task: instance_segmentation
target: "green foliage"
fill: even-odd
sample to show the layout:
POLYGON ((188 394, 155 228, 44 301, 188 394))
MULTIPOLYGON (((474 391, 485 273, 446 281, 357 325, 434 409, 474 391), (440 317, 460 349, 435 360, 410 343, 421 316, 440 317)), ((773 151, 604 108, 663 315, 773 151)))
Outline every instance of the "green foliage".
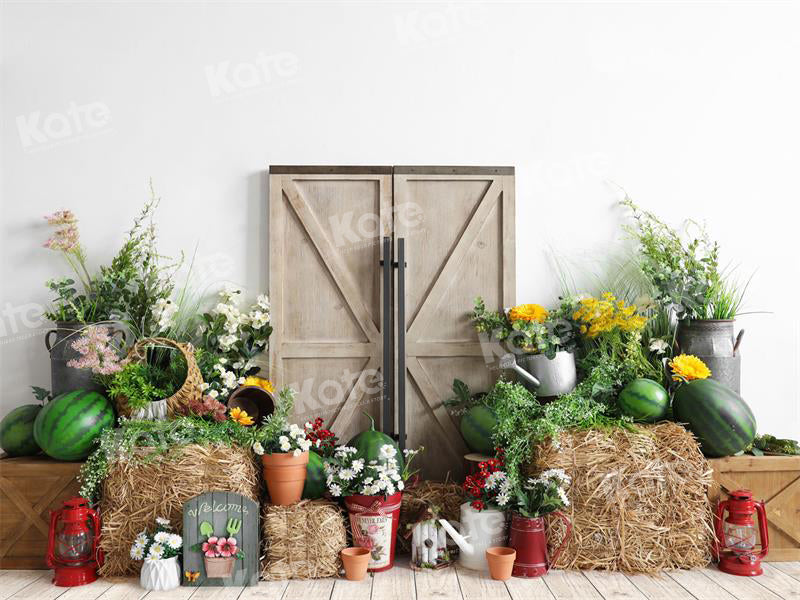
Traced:
POLYGON ((545 471, 535 478, 528 478, 523 484, 514 486, 513 491, 515 510, 526 517, 533 518, 543 516, 570 505, 565 490, 571 481, 570 477, 561 469, 551 469, 545 471))
POLYGON ((53 397, 51 392, 44 388, 36 386, 31 386, 32 392, 35 398, 43 405, 50 401, 53 397))
POLYGON ((151 378, 152 367, 143 363, 129 363, 118 373, 112 379, 108 387, 108 392, 111 397, 124 397, 130 405, 131 409, 136 410, 146 408, 150 402, 169 397, 166 390, 156 386, 151 378))
POLYGON ((790 439, 781 439, 769 434, 764 434, 756 437, 746 452, 756 455, 772 454, 795 455, 800 455, 800 445, 797 441, 790 439))
POLYGON ((486 393, 481 393, 471 394, 468 384, 457 378, 453 380, 452 389, 454 395, 448 399, 444 400, 443 404, 448 407, 460 407, 462 413, 477 405, 484 403, 486 393))
POLYGON ((277 396, 273 413, 268 416, 263 420, 263 424, 259 428, 252 427, 253 437, 252 442, 259 442, 262 446, 265 453, 269 453, 282 452, 279 440, 281 436, 285 435, 289 428, 289 419, 293 411, 296 392, 287 386, 281 389, 277 396))
POLYGON ((97 500, 101 485, 108 473, 109 466, 120 460, 125 460, 135 464, 145 464, 159 457, 179 452, 180 448, 191 444, 232 446, 236 445, 250 447, 250 430, 229 420, 221 422, 215 422, 193 417, 179 417, 168 421, 142 421, 121 419, 119 428, 106 430, 101 436, 98 448, 89 456, 80 473, 81 488, 80 495, 92 501, 97 500), (144 454, 133 452, 137 448, 147 448, 148 452, 144 454))

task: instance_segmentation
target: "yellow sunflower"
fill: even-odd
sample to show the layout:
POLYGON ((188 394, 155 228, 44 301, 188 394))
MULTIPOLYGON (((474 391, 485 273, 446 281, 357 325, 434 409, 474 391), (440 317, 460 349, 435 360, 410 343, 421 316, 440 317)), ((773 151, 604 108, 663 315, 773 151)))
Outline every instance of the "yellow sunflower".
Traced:
POLYGON ((520 320, 530 322, 535 321, 541 323, 547 318, 548 312, 545 308, 537 304, 522 304, 512 308, 509 312, 509 320, 516 321, 520 320))
POLYGON ((703 361, 694 355, 682 354, 673 358, 669 363, 672 373, 672 379, 675 381, 688 381, 707 378, 711 376, 711 371, 703 361))
POLYGON ((244 386, 253 386, 261 388, 271 394, 274 394, 274 386, 272 382, 267 379, 261 377, 255 376, 249 376, 245 379, 244 386))
POLYGON ((248 415, 248 413, 240 408, 237 407, 230 410, 230 419, 235 422, 241 425, 246 426, 254 425, 254 421, 252 417, 248 415))

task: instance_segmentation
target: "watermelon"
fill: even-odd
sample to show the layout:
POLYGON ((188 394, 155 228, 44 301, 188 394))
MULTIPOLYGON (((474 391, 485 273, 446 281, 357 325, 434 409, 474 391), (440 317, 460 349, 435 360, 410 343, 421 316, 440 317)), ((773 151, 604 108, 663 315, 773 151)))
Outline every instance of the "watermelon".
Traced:
POLYGON ((36 417, 43 407, 39 405, 32 404, 18 407, 7 414, 0 422, 0 447, 10 456, 29 456, 39 453, 41 449, 34 439, 33 429, 36 417))
POLYGON ((653 422, 663 419, 666 415, 669 407, 669 395, 662 385, 650 379, 639 378, 631 382, 623 388, 618 397, 617 402, 622 413, 631 417, 636 421, 653 422))
POLYGON ((307 473, 302 498, 309 499, 317 499, 322 497, 326 491, 326 476, 323 465, 324 461, 322 457, 313 450, 309 452, 309 461, 307 467, 307 473))
POLYGON ((492 439, 497 423, 497 417, 493 410, 489 407, 483 404, 479 404, 469 409, 466 414, 462 416, 460 424, 460 431, 468 447, 474 452, 489 455, 494 455, 494 445, 492 439))
POLYGON ((395 455, 400 471, 404 466, 403 456, 396 441, 389 436, 379 431, 375 430, 374 418, 366 412, 364 413, 370 420, 370 428, 360 433, 350 440, 347 445, 356 448, 357 452, 357 456, 364 459, 368 462, 372 460, 381 460, 380 453, 380 448, 384 445, 389 444, 393 446, 397 451, 395 455))
POLYGON ((756 432, 756 421, 750 408, 738 394, 726 386, 712 379, 701 379, 682 384, 675 392, 673 400, 673 412, 676 420, 686 424, 699 440, 704 455, 711 457, 730 456, 746 448, 754 439, 756 432))
POLYGON ((115 418, 113 407, 105 397, 97 392, 85 390, 76 390, 59 395, 49 402, 37 415, 34 425, 34 438, 45 453, 58 460, 75 461, 84 459, 91 453, 97 439, 105 429, 113 427, 115 418))

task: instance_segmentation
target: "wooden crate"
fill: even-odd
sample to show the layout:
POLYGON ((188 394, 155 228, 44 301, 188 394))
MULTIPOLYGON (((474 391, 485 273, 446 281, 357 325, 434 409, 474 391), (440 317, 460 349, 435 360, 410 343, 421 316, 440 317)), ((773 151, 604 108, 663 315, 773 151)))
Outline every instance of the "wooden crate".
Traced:
POLYGON ((800 561, 800 456, 737 456, 709 460, 714 470, 714 478, 716 485, 712 487, 710 494, 712 501, 727 498, 727 492, 738 489, 748 489, 752 491, 755 499, 765 501, 768 524, 770 549, 766 560, 774 562, 793 561, 800 561))
POLYGON ((76 478, 82 463, 57 461, 43 456, 38 457, 0 458, 0 569, 44 569, 49 530, 50 510, 60 508, 63 500, 78 494, 79 485, 76 478))

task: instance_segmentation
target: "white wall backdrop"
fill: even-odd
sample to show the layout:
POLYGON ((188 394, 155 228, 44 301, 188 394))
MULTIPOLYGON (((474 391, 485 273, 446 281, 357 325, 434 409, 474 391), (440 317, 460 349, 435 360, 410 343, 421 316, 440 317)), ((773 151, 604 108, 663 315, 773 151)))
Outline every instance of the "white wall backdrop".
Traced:
POLYGON ((2 9, 2 276, 0 280, 0 414, 31 400, 28 385, 49 386, 49 364, 42 338, 47 325, 38 315, 47 299, 44 280, 68 272, 57 256, 40 246, 48 234, 42 215, 64 207, 76 211, 92 265, 109 261, 146 196, 150 176, 163 200, 158 214, 163 251, 197 250, 197 265, 207 281, 228 280, 244 285, 252 296, 266 287, 265 167, 272 164, 511 164, 517 167, 518 300, 551 303, 560 289, 546 257, 549 250, 584 262, 600 260, 619 239, 622 215, 614 182, 625 187, 634 199, 675 224, 688 217, 704 222, 743 275, 755 271, 747 306, 767 313, 741 317, 747 332, 743 345, 743 395, 756 412, 760 431, 795 437, 800 433, 800 271, 797 246, 800 151, 800 8, 789 3, 630 4, 200 3, 4 3, 2 9))

